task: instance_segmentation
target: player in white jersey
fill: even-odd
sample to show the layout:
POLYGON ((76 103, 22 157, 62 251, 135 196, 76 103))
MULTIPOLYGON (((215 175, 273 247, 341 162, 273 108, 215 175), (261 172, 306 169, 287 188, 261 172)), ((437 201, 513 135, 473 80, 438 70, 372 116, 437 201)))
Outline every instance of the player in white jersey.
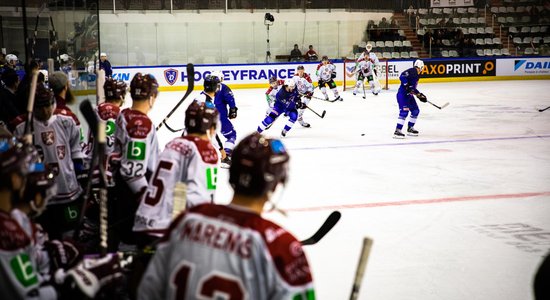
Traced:
MULTIPOLYGON (((296 90, 297 90, 303 104, 307 105, 311 99, 313 92, 314 87, 310 80, 308 82, 309 76, 304 71, 304 67, 300 65, 297 68, 298 71, 292 79, 294 80, 296 86, 296 90)), ((311 127, 311 125, 303 120, 303 115, 306 108, 298 109, 298 121, 300 125, 307 128, 311 127)))
POLYGON ((233 163, 230 168, 229 181, 235 192, 230 205, 203 204, 190 209, 179 216, 171 225, 169 230, 160 242, 141 282, 138 292, 138 299, 208 299, 216 295, 223 295, 228 299, 315 299, 313 282, 307 259, 299 241, 287 231, 274 223, 261 217, 263 207, 277 187, 286 182, 289 156, 281 140, 267 138, 258 133, 253 133, 244 138, 235 148, 233 154, 233 163))
POLYGON ((336 76, 336 66, 330 62, 327 56, 323 56, 321 65, 318 68, 317 73, 318 79, 318 85, 327 101, 329 98, 326 89, 327 84, 335 96, 335 101, 338 100, 343 101, 343 99, 339 96, 336 83, 333 81, 336 76))
MULTIPOLYGON (((60 238, 62 233, 70 230, 76 225, 79 218, 82 188, 76 177, 87 172, 83 166, 84 155, 80 143, 80 133, 78 129, 78 118, 68 110, 54 110, 54 99, 52 91, 38 83, 35 97, 34 110, 34 116, 31 125, 33 129, 33 142, 45 164, 54 172, 57 189, 57 193, 49 203, 47 212, 41 216, 40 221, 51 238, 60 238)), ((25 129, 24 116, 20 116, 15 127, 15 136, 23 136, 25 129)))
POLYGON ((274 103, 276 99, 276 95, 279 90, 283 85, 284 84, 284 80, 278 80, 277 77, 273 76, 269 78, 269 83, 270 87, 265 92, 267 104, 268 104, 268 108, 266 112, 266 114, 270 114, 269 113, 273 107, 274 103))
POLYGON ((375 65, 369 60, 362 60, 357 66, 355 71, 357 77, 357 81, 353 91, 353 95, 357 94, 359 88, 363 88, 363 100, 366 97, 365 92, 365 79, 369 83, 371 91, 374 95, 378 95, 380 91, 380 87, 375 84, 373 66, 375 65))
POLYGON ((381 73, 380 68, 380 64, 379 59, 376 54, 372 51, 372 46, 370 43, 366 45, 366 49, 359 57, 356 62, 358 64, 363 61, 370 61, 373 65, 373 84, 375 85, 376 89, 380 90, 381 88, 380 83, 378 78, 381 73))
POLYGON ((115 228, 110 233, 114 236, 109 236, 109 244, 110 250, 116 250, 121 237, 125 243, 135 243, 132 233, 133 221, 139 200, 145 192, 148 185, 148 180, 155 170, 158 162, 159 146, 155 127, 147 114, 152 108, 155 103, 158 93, 158 82, 152 75, 148 74, 137 73, 132 80, 130 86, 130 92, 132 99, 132 107, 123 110, 117 118, 116 129, 115 151, 120 154, 120 167, 115 176, 116 188, 116 200, 110 201, 109 212, 112 222, 117 222, 115 228))
POLYGON ((185 125, 186 134, 169 142, 160 156, 157 168, 149 183, 149 187, 137 210, 133 231, 147 234, 151 236, 160 237, 164 234, 172 220, 184 210, 205 203, 212 203, 214 197, 219 161, 218 153, 210 140, 215 133, 219 115, 213 104, 209 102, 200 103, 195 100, 186 108, 185 125))

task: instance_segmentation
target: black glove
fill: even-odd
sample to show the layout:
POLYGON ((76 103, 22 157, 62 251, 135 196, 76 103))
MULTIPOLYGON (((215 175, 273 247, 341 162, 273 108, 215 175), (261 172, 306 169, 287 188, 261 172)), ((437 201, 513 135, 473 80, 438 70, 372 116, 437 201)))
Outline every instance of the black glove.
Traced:
POLYGON ((337 75, 335 71, 331 73, 331 77, 332 79, 336 78, 337 75))
POLYGON ((300 101, 296 102, 296 108, 299 109, 304 109, 306 108, 306 104, 300 101))
POLYGON ((235 119, 237 116, 237 112, 238 108, 236 107, 232 107, 231 109, 230 107, 229 114, 229 119, 235 119))
POLYGON ((305 95, 306 98, 311 98, 313 96, 313 92, 307 92, 305 95))
POLYGON ((427 97, 422 93, 420 93, 416 95, 419 101, 420 100, 421 102, 425 102, 423 103, 427 102, 427 97))

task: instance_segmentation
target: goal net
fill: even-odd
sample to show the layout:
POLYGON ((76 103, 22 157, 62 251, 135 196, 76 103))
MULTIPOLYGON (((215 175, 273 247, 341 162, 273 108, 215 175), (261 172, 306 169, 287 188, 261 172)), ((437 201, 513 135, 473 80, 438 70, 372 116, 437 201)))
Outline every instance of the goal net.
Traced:
MULTIPOLYGON (((344 73, 343 89, 344 91, 349 90, 353 90, 356 83, 356 76, 353 72, 356 66, 356 59, 345 59, 343 65, 343 75, 344 73)), ((378 75, 378 79, 383 90, 389 90, 388 79, 388 74, 386 71, 388 68, 388 60, 380 59, 380 64, 377 69, 378 75)))

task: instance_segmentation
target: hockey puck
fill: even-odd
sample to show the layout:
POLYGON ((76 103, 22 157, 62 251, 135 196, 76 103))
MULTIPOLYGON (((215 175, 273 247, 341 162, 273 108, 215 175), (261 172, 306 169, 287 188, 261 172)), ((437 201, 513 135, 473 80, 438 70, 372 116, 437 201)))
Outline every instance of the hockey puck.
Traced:
POLYGON ((365 136, 364 132, 362 135, 361 133, 361 136, 365 136))

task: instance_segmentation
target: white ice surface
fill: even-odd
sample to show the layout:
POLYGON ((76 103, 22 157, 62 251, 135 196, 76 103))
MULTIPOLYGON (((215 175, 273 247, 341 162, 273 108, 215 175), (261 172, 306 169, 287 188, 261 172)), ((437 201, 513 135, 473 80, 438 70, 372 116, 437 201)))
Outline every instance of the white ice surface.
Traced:
MULTIPOLYGON (((429 104, 419 103, 421 111, 416 127, 421 136, 397 140, 392 138, 397 119, 396 85, 376 96, 368 94, 366 99, 343 92, 344 101, 334 103, 312 100, 310 106, 319 112, 326 110, 326 116, 323 120, 306 111, 305 118, 313 127, 304 129, 297 123, 283 140, 291 154, 290 179, 277 206, 288 211, 287 218, 275 212, 264 215, 293 232, 300 240, 308 237, 317 229, 332 210, 342 211, 342 219, 321 242, 306 249, 315 280, 317 297, 322 300, 348 299, 363 236, 372 237, 374 241, 359 299, 470 299, 532 299, 532 278, 539 263, 550 247, 550 110, 541 113, 536 110, 550 105, 550 81, 500 81, 420 84, 419 89, 435 104, 451 103, 445 109, 439 110, 429 104)), ((263 89, 234 90, 239 110, 235 125, 239 139, 255 130, 263 118, 267 107, 263 89)), ((183 92, 161 93, 150 116, 157 125, 179 100, 183 92)), ((218 177, 217 203, 228 203, 231 197, 227 170, 222 169, 218 177)), ((183 128, 183 115, 189 99, 168 122, 174 128, 183 128)), ((161 146, 177 135, 164 128, 158 132, 161 146)), ((278 137, 286 121, 278 120, 266 134, 278 137)))

